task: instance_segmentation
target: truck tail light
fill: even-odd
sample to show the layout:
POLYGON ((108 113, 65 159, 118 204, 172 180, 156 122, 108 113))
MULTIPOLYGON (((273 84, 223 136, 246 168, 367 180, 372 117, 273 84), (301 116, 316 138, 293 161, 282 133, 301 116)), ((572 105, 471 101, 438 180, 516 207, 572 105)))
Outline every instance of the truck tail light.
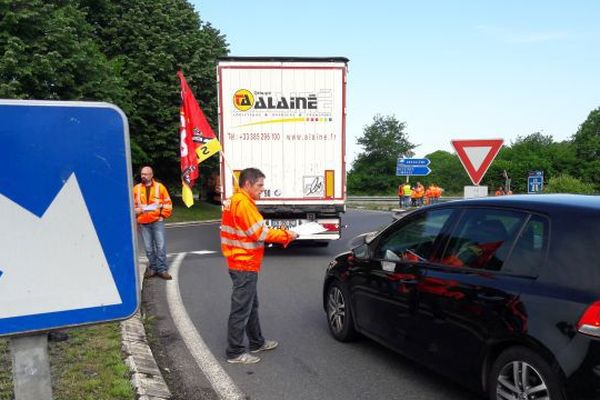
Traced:
POLYGON ((328 231, 339 231, 339 224, 327 223, 322 223, 321 225, 328 231))
POLYGON ((585 334, 591 336, 600 338, 600 301, 596 301, 588 307, 581 318, 577 324, 577 329, 580 333, 585 334))

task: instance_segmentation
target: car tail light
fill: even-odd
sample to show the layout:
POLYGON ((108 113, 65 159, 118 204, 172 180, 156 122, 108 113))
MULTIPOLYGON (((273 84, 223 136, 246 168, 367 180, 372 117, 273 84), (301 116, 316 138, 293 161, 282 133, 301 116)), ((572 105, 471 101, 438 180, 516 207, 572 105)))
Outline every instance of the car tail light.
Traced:
POLYGON ((588 307, 581 318, 577 324, 577 330, 581 333, 595 337, 600 337, 600 301, 596 301, 588 307))
POLYGON ((320 224, 328 231, 339 231, 339 224, 325 223, 320 224))

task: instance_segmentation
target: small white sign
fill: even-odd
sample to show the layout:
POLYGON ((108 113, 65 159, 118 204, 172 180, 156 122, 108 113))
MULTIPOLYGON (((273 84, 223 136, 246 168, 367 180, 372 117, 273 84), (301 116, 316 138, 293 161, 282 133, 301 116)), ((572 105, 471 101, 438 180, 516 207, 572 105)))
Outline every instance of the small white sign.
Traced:
POLYGON ((387 261, 381 261, 382 269, 387 272, 393 272, 395 271, 396 263, 387 261))
POLYGON ((487 197, 488 195, 488 186, 465 186, 464 189, 464 197, 465 199, 476 198, 487 197))
POLYGON ((304 197, 323 197, 324 193, 324 176, 303 176, 303 191, 304 197))

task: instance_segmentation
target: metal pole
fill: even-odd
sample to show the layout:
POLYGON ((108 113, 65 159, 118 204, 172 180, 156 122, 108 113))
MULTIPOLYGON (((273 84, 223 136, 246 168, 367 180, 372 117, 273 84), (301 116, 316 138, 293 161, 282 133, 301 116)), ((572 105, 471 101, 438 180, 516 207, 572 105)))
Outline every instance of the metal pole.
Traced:
POLYGON ((15 400, 52 400, 52 391, 48 350, 47 333, 28 336, 14 337, 10 339, 10 345, 12 357, 13 377, 15 400))

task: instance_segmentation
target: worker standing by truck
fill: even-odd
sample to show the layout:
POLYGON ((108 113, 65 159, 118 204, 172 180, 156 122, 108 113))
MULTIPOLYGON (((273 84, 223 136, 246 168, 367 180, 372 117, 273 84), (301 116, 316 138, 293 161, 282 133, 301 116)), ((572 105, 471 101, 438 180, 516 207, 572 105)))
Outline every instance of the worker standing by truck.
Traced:
POLYGON ((261 361, 259 357, 248 352, 244 343, 244 335, 248 336, 250 352, 254 353, 273 349, 279 345, 277 341, 265 339, 262 335, 258 314, 257 281, 263 258, 265 242, 280 243, 286 245, 298 237, 293 231, 270 229, 265 225, 264 220, 256 207, 255 201, 259 199, 264 189, 264 174, 259 170, 252 167, 242 170, 239 179, 240 190, 227 202, 223 211, 221 231, 221 248, 227 262, 233 285, 231 300, 231 309, 228 322, 228 346, 226 352, 228 363, 251 364, 261 361))

